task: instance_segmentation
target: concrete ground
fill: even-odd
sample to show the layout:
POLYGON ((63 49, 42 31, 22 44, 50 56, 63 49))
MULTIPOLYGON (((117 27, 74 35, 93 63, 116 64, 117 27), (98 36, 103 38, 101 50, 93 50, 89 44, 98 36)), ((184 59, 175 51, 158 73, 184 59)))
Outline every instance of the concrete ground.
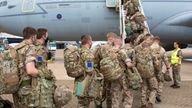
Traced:
MULTIPOLYGON (((162 99, 162 103, 155 104, 155 108, 192 108, 192 63, 190 62, 183 62, 181 72, 181 78, 182 80, 180 89, 174 89, 170 87, 169 86, 173 83, 171 82, 166 82, 163 90, 162 99)), ((72 92, 73 90, 73 78, 68 77, 64 68, 63 59, 63 51, 61 50, 57 50, 56 55, 56 61, 52 63, 49 63, 49 68, 52 69, 58 81, 57 80, 57 85, 61 85, 63 84, 68 85, 72 92)), ((133 107, 131 108, 140 108, 140 95, 139 91, 135 91, 137 92, 134 92, 134 100, 133 107)), ((72 100, 65 106, 62 108, 76 108, 77 104, 77 100, 75 96, 73 96, 72 100)), ((7 99, 12 100, 10 95, 4 95, 3 97, 7 99)), ((94 104, 92 103, 91 102, 90 108, 94 108, 94 104)), ((105 102, 104 104, 104 108, 106 108, 105 102)))

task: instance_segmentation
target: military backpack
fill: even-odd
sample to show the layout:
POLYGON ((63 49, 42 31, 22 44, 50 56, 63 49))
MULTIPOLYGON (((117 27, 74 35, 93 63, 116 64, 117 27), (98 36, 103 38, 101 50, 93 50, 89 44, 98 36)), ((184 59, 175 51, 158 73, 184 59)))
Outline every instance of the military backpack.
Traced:
POLYGON ((19 86, 19 80, 18 71, 19 73, 18 65, 19 61, 18 59, 18 55, 16 49, 15 49, 11 47, 7 49, 6 49, 0 53, 0 94, 11 94, 17 91, 19 86))
POLYGON ((137 49, 135 51, 136 66, 142 78, 152 78, 150 77, 154 76, 154 61, 151 51, 152 51, 151 48, 148 48, 148 50, 142 50, 142 47, 140 48, 137 47, 137 49))
POLYGON ((65 68, 67 72, 68 76, 75 78, 76 78, 84 74, 84 68, 82 64, 82 59, 81 61, 80 53, 79 49, 75 46, 69 45, 71 46, 69 46, 65 49, 64 50, 64 62, 65 68))
POLYGON ((133 90, 137 90, 141 87, 142 79, 136 67, 131 68, 133 69, 127 69, 125 72, 127 76, 129 85, 133 90))
POLYGON ((102 49, 101 47, 101 50, 104 50, 100 52, 104 53, 103 54, 102 57, 103 57, 100 62, 100 71, 103 75, 105 80, 109 81, 113 81, 118 79, 123 75, 124 69, 123 69, 119 59, 118 58, 118 50, 114 50, 113 48, 104 48, 102 49))
POLYGON ((54 93, 54 101, 56 105, 57 108, 60 108, 65 105, 69 102, 70 102, 70 101, 72 98, 72 93, 70 89, 68 89, 70 88, 64 85, 61 85, 57 87, 54 93))

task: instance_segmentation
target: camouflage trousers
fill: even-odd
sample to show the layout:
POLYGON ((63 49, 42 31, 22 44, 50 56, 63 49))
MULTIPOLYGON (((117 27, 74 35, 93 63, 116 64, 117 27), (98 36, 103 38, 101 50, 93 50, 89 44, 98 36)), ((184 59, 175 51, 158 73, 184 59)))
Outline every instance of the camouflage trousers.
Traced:
POLYGON ((131 108, 132 106, 133 98, 133 94, 132 96, 131 90, 128 85, 128 82, 125 75, 122 76, 122 77, 117 80, 113 81, 111 84, 111 93, 112 97, 111 95, 112 103, 112 108, 120 108, 120 102, 121 96, 122 98, 122 108, 131 108), (122 93, 122 96, 121 95, 122 93))
POLYGON ((156 95, 158 86, 158 83, 156 77, 151 77, 153 78, 147 78, 143 79, 142 85, 141 88, 141 104, 144 105, 144 106, 150 104, 148 103, 153 104, 154 104, 156 99, 156 95))
POLYGON ((162 91, 163 91, 164 79, 162 71, 161 71, 157 73, 156 76, 157 82, 158 82, 157 95, 161 95, 162 91))
POLYGON ((14 104, 15 108, 55 108, 55 105, 53 99, 55 98, 53 98, 55 86, 53 82, 53 81, 40 78, 37 78, 37 85, 34 87, 30 86, 32 85, 23 86, 20 87, 18 92, 14 94, 13 93, 14 104))
POLYGON ((163 91, 164 82, 160 81, 158 83, 157 95, 161 96, 161 94, 163 91))
POLYGON ((173 65, 172 68, 173 78, 174 84, 179 86, 181 81, 180 73, 181 67, 181 65, 173 65))
POLYGON ((92 100, 92 98, 84 97, 77 97, 78 99, 78 103, 77 108, 89 108, 90 103, 92 100))
POLYGON ((41 77, 40 81, 41 79, 40 84, 41 82, 40 89, 41 90, 40 93, 39 106, 42 108, 55 108, 54 99, 55 84, 55 82, 51 80, 43 79, 41 77))
POLYGON ((105 81, 104 80, 104 85, 103 94, 102 95, 103 99, 99 100, 93 100, 95 101, 95 105, 102 106, 103 101, 106 100, 106 104, 107 108, 111 108, 112 101, 111 100, 111 91, 110 93, 111 86, 111 82, 105 81))

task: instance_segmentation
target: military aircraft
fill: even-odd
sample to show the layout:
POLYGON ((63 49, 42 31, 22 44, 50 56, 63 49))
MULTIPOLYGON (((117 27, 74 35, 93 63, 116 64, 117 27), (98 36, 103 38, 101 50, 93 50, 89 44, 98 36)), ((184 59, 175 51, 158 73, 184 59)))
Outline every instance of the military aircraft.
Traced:
MULTIPOLYGON (((120 34, 120 22, 119 13, 114 10, 116 9, 107 5, 116 0, 0 0, 0 31, 10 33, 16 35, 22 35, 23 28, 27 26, 31 26, 37 28, 44 27, 48 29, 50 38, 56 40, 60 40, 66 41, 73 40, 79 40, 79 37, 84 34, 90 34, 93 36, 93 40, 105 40, 106 33, 110 31, 120 34)), ((169 44, 176 40, 182 41, 185 46, 192 41, 191 34, 192 36, 192 18, 192 0, 142 0, 142 5, 146 16, 150 31, 153 35, 157 35, 161 37, 162 42, 169 44)))

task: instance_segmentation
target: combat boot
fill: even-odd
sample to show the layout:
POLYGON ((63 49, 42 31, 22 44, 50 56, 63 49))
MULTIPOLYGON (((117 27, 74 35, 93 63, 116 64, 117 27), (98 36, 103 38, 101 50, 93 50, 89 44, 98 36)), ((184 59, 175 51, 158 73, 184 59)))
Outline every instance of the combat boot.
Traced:
POLYGON ((161 96, 158 94, 156 97, 156 102, 159 102, 160 104, 161 100, 161 96))
POLYGON ((176 85, 174 86, 172 87, 174 88, 180 88, 180 86, 176 85))
POLYGON ((173 87, 177 85, 175 84, 174 84, 169 87, 173 87))

